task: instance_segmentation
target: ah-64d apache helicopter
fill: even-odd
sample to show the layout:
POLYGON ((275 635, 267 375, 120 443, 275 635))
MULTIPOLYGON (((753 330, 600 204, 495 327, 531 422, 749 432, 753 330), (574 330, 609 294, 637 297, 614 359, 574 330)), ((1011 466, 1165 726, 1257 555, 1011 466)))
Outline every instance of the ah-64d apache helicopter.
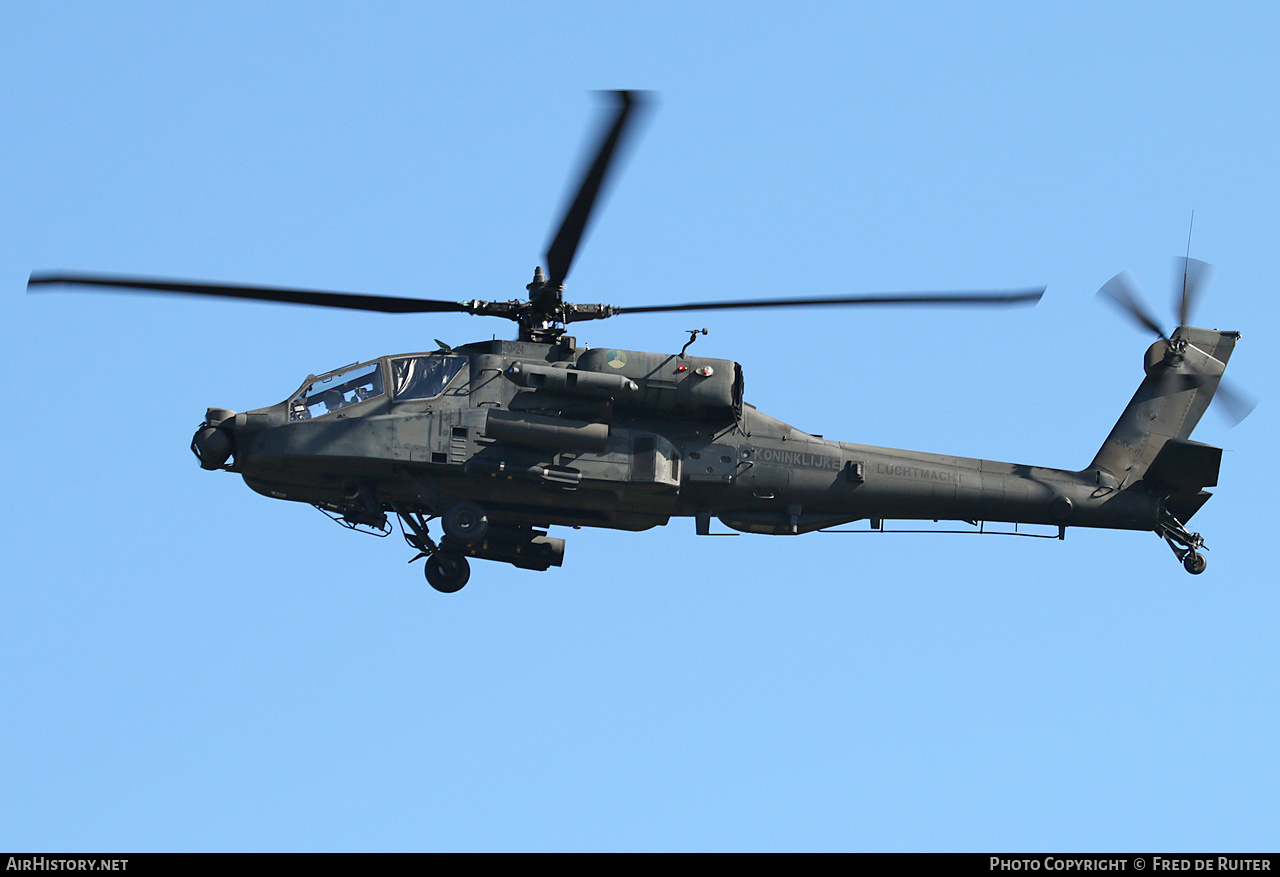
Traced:
POLYGON ((1188 439, 1212 398, 1240 333, 1189 327, 1187 311, 1207 273, 1203 263, 1185 260, 1180 326, 1167 337, 1139 305, 1128 275, 1118 275, 1102 290, 1160 336, 1145 355, 1145 379, 1091 463, 1079 472, 851 444, 807 434, 745 403, 743 370, 737 362, 689 355, 697 330, 676 354, 579 347, 565 332, 569 323, 635 313, 832 305, 1006 305, 1036 302, 1044 291, 746 300, 634 307, 565 302, 562 288, 610 165, 642 102, 639 94, 616 91, 616 110, 568 208, 523 300, 451 302, 305 290, 79 274, 32 275, 30 287, 58 284, 238 298, 392 313, 463 313, 507 318, 519 324, 519 338, 387 356, 308 378, 285 402, 242 413, 210 407, 191 444, 202 468, 238 473, 253 490, 269 497, 313 504, 347 527, 389 534, 391 512, 437 591, 456 592, 469 580, 469 556, 542 571, 562 563, 565 541, 545 535, 551 525, 642 531, 676 516, 694 518, 698 535, 709 534, 712 517, 738 532, 797 535, 865 519, 877 530, 889 519, 1056 525, 1059 539, 1069 526, 1153 531, 1163 537, 1190 573, 1204 572, 1203 539, 1185 527, 1217 481, 1221 450, 1188 439), (438 541, 429 535, 428 522, 438 518, 444 535, 438 541))

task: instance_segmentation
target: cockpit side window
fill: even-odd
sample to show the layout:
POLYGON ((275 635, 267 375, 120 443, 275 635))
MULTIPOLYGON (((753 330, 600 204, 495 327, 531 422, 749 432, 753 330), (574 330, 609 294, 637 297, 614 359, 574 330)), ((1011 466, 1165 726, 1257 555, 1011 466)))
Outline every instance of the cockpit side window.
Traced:
POLYGON ((440 395, 467 363, 466 357, 441 355, 421 356, 391 359, 394 399, 398 401, 433 398, 440 395))
POLYGON ((317 379, 298 392, 289 402, 289 416, 291 421, 307 420, 338 411, 362 401, 382 395, 384 391, 382 374, 380 362, 373 362, 337 371, 317 379))

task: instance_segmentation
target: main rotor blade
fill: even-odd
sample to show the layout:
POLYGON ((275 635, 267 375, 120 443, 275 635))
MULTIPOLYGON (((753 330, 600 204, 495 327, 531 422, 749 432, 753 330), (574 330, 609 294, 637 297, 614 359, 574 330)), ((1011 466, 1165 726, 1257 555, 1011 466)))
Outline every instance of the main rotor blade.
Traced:
POLYGON ((378 296, 356 293, 323 291, 278 287, 194 282, 156 278, 67 273, 63 274, 31 274, 27 288, 57 285, 96 287, 184 295, 224 297, 388 313, 468 312, 469 303, 378 296))
POLYGON ((611 125, 601 138, 593 163, 588 168, 579 184, 576 195, 564 214, 560 227, 545 253, 549 282, 553 287, 561 284, 568 275, 578 246, 589 222, 596 199, 606 179, 610 166, 637 108, 643 107, 646 93, 631 91, 615 91, 611 93, 617 101, 617 109, 611 125))
POLYGON ((1032 304, 1038 302, 1044 293, 1044 288, 988 293, 974 292, 881 294, 850 297, 759 299, 634 307, 614 307, 614 314, 625 314, 724 309, 860 305, 989 306, 1032 304))
POLYGON ((1188 325, 1195 305, 1216 271, 1211 264, 1187 257, 1175 257, 1175 302, 1179 319, 1179 325, 1188 325))
POLYGON ((1143 326, 1156 334, 1161 338, 1168 339, 1165 333, 1141 302, 1141 294, 1136 280, 1131 271, 1125 270, 1116 275, 1099 289, 1098 296, 1110 301, 1136 320, 1143 326))

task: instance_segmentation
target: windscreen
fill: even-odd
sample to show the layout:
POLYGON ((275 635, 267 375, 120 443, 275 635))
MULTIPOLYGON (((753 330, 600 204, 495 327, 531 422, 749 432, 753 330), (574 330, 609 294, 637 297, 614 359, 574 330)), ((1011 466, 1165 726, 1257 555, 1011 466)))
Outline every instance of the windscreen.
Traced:
POLYGON ((298 392, 289 402, 290 420, 307 420, 338 411, 362 401, 379 396, 384 392, 382 374, 379 361, 337 371, 319 378, 298 392))
POLYGON ((467 363, 466 357, 439 355, 422 356, 398 358, 391 360, 395 400, 429 399, 439 395, 467 363))

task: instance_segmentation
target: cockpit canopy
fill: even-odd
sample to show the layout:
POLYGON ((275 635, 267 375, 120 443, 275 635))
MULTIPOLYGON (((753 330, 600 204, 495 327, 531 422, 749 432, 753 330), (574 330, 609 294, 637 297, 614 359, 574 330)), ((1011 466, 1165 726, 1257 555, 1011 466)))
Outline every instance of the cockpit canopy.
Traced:
POLYGON ((307 420, 338 411, 362 401, 380 396, 384 391, 381 360, 355 365, 326 374, 303 386, 289 401, 288 409, 290 421, 307 420))
POLYGON ((467 357, 438 354, 425 354, 389 358, 348 366, 310 380, 288 402, 289 420, 294 421, 307 420, 333 413, 358 403, 384 395, 384 373, 389 371, 394 401, 424 400, 439 396, 467 363, 467 357))
POLYGON ((395 401, 429 399, 439 395, 467 363, 466 357, 436 354, 431 355, 390 358, 390 363, 395 401))

